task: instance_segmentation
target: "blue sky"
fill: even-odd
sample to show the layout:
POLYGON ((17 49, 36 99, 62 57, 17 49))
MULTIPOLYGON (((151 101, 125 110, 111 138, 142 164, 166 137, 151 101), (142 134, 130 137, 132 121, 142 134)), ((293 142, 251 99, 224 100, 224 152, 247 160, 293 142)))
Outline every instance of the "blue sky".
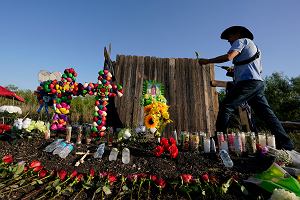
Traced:
MULTIPOLYGON (((147 56, 183 58, 195 58, 194 51, 200 52, 200 57, 209 58, 226 53, 230 45, 225 41, 220 39, 220 33, 226 28, 233 25, 242 25, 247 27, 253 32, 255 41, 263 53, 264 76, 268 76, 275 72, 280 72, 289 77, 295 77, 300 75, 299 59, 300 55, 300 23, 299 0, 274 1, 274 0, 231 1, 215 0, 206 1, 202 0, 153 0, 149 1, 135 0, 113 0, 107 1, 93 0, 0 0, 0 66, 1 72, 0 85, 14 84, 21 89, 29 89, 34 90, 39 84, 37 75, 40 70, 57 71, 63 72, 65 68, 74 67, 78 74, 77 82, 95 82, 97 78, 97 72, 103 67, 103 47, 112 43, 112 59, 115 60, 117 54, 147 56)), ((216 80, 228 80, 223 70, 216 68, 216 80)), ((232 63, 224 63, 228 66, 232 63)))

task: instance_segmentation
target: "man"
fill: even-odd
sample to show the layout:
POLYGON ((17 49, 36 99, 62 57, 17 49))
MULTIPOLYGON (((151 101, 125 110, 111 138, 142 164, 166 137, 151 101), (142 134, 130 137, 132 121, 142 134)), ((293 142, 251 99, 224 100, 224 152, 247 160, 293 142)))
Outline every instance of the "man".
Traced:
POLYGON ((265 87, 263 79, 261 75, 262 71, 261 56, 260 50, 256 46, 253 41, 254 38, 252 33, 247 28, 240 26, 232 26, 223 31, 220 38, 226 40, 231 44, 231 48, 229 49, 228 53, 211 59, 199 59, 199 64, 203 65, 211 63, 221 63, 231 61, 234 65, 234 84, 233 89, 228 92, 220 107, 216 123, 216 129, 217 131, 226 133, 230 118, 236 108, 246 102, 251 106, 257 116, 260 116, 265 122, 275 136, 276 138, 277 148, 281 149, 290 150, 294 149, 293 144, 276 116, 270 107, 264 94, 265 87))

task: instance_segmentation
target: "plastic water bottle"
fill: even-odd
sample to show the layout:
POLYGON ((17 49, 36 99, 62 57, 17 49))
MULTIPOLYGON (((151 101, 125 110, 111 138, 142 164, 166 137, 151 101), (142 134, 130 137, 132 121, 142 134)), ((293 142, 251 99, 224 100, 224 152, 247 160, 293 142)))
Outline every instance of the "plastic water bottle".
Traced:
POLYGON ((117 158, 118 152, 119 152, 117 148, 112 148, 112 152, 111 150, 109 157, 109 161, 115 161, 117 158))
POLYGON ((214 139, 211 137, 210 140, 210 152, 212 153, 216 153, 216 147, 214 139))
POLYGON ((124 164, 128 164, 130 161, 130 150, 128 148, 124 148, 122 151, 122 161, 124 164))
POLYGON ((53 155, 61 153, 59 152, 63 150, 66 145, 67 147, 67 143, 63 142, 62 142, 56 147, 58 148, 55 148, 54 152, 53 150, 53 155))
POLYGON ((94 158, 100 158, 101 159, 104 153, 105 143, 102 143, 102 145, 101 143, 94 154, 94 158))
POLYGON ((60 156, 58 157, 65 158, 66 158, 73 149, 74 148, 73 144, 66 144, 68 145, 64 147, 63 150, 60 151, 58 155, 60 156))
POLYGON ((44 151, 48 152, 52 152, 53 150, 57 148, 57 146, 64 140, 62 139, 58 139, 56 140, 47 146, 44 150, 44 151))
POLYGON ((219 153, 220 156, 223 162, 223 164, 226 165, 224 166, 229 168, 233 167, 233 162, 230 157, 227 151, 225 150, 221 150, 219 153))

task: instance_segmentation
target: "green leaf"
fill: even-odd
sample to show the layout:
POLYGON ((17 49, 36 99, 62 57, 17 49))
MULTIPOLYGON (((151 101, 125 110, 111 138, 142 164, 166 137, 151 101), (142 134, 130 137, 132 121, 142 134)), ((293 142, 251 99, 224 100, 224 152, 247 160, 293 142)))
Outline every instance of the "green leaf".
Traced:
POLYGON ((190 189, 194 192, 198 192, 199 191, 199 187, 197 185, 194 185, 190 186, 190 189))
POLYGON ((53 187, 50 185, 49 185, 44 189, 49 190, 53 187))
POLYGON ((100 187, 99 186, 95 192, 96 195, 98 193, 101 192, 102 188, 100 187))
POLYGON ((106 194, 104 195, 110 195, 111 193, 111 191, 109 187, 107 186, 103 186, 103 188, 102 188, 104 193, 106 194))
POLYGON ((54 188, 58 191, 56 192, 60 192, 61 191, 61 187, 59 186, 57 186, 54 188))
POLYGON ((52 186, 53 184, 53 187, 55 187, 59 184, 60 180, 61 179, 57 179, 53 182, 52 186))
POLYGON ((240 188, 242 192, 246 195, 248 195, 249 194, 246 188, 245 188, 242 184, 240 188))
POLYGON ((34 181, 30 184, 33 185, 37 184, 37 181, 34 181))
POLYGON ((38 179, 37 182, 38 184, 42 185, 43 183, 44 182, 38 179))
POLYGON ((128 191, 129 189, 125 184, 122 188, 123 191, 128 191))
POLYGON ((24 178, 23 180, 21 180, 19 185, 21 186, 22 185, 26 182, 24 178))

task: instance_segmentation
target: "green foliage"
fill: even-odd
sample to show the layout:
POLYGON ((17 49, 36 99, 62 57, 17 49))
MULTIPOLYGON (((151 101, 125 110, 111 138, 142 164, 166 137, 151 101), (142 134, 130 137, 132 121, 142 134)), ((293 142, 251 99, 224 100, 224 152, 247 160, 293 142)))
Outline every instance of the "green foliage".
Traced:
POLYGON ((300 76, 290 79, 281 73, 274 73, 270 76, 265 78, 266 85, 266 89, 265 94, 269 104, 277 116, 281 121, 291 121, 300 120, 300 76))

